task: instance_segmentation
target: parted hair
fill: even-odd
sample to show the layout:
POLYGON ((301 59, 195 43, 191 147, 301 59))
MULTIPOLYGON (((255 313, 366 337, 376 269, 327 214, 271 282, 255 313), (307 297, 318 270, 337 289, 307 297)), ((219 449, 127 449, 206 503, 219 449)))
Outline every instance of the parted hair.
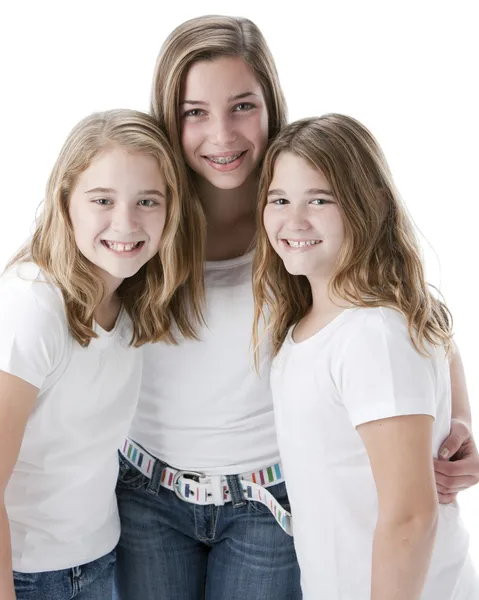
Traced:
POLYGON ((311 287, 306 277, 289 275, 280 258, 271 247, 263 223, 263 214, 277 159, 281 153, 290 152, 304 159, 314 168, 320 170, 328 181, 341 212, 345 233, 345 239, 329 283, 332 294, 356 306, 366 307, 387 306, 398 310, 406 317, 412 341, 418 351, 427 354, 427 343, 444 346, 449 350, 452 346, 452 317, 444 303, 434 294, 426 282, 421 253, 413 224, 395 186, 385 157, 377 141, 363 125, 353 118, 337 114, 328 114, 321 117, 299 120, 289 125, 279 133, 266 153, 261 174, 258 211, 258 235, 254 265, 255 322, 253 332, 253 346, 258 349, 259 325, 265 318, 265 307, 271 315, 267 321, 272 337, 273 353, 277 354, 290 327, 306 315, 312 304, 311 287))
POLYGON ((229 56, 242 58, 250 67, 261 86, 265 97, 269 120, 269 140, 272 140, 287 122, 287 109, 274 60, 264 37, 258 27, 250 19, 229 16, 207 15, 188 20, 174 29, 165 41, 158 56, 154 72, 151 97, 151 109, 152 113, 167 133, 175 152, 181 154, 179 107, 182 86, 189 69, 195 62, 229 56))
POLYGON ((94 265, 82 255, 76 244, 69 212, 69 200, 79 175, 86 170, 98 155, 115 147, 121 147, 129 152, 150 155, 156 160, 165 179, 167 191, 167 216, 159 250, 135 275, 123 281, 117 292, 133 322, 133 335, 131 343, 136 346, 161 340, 175 343, 174 327, 185 337, 196 338, 195 327, 200 318, 203 300, 203 281, 202 266, 195 259, 196 255, 202 256, 202 249, 195 245, 195 236, 190 234, 199 228, 200 215, 189 196, 186 171, 182 161, 175 161, 169 142, 154 118, 141 112, 123 109, 96 113, 85 118, 74 127, 63 146, 48 180, 45 198, 38 216, 33 236, 10 261, 7 268, 19 262, 31 261, 37 264, 49 281, 58 287, 63 295, 69 328, 72 336, 85 347, 96 334, 93 329, 94 313, 105 296, 105 285, 94 265))

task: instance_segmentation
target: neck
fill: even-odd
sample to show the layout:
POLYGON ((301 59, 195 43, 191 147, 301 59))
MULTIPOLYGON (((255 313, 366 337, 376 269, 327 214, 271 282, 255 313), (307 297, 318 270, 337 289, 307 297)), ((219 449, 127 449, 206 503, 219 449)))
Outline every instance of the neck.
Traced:
POLYGON ((206 217, 207 225, 206 260, 224 260, 237 257, 246 253, 251 246, 256 232, 256 215, 258 184, 258 178, 256 174, 251 176, 238 188, 225 190, 217 188, 203 178, 197 178, 196 186, 206 217))
POLYGON ((232 189, 221 189, 216 187, 204 178, 196 178, 196 188, 207 219, 208 224, 227 225, 248 217, 254 218, 257 204, 258 182, 257 173, 249 177, 240 187, 232 189))
POLYGON ((112 329, 114 326, 122 304, 120 299, 118 298, 117 291, 123 280, 116 279, 109 275, 105 277, 106 274, 103 274, 106 286, 106 294, 105 296, 95 311, 94 316, 96 322, 104 329, 108 331, 112 329))
POLYGON ((326 320, 331 320, 346 309, 352 305, 340 297, 334 295, 330 290, 329 286, 330 282, 330 277, 326 276, 319 276, 312 278, 307 277, 311 286, 312 296, 312 304, 311 313, 320 316, 326 320))

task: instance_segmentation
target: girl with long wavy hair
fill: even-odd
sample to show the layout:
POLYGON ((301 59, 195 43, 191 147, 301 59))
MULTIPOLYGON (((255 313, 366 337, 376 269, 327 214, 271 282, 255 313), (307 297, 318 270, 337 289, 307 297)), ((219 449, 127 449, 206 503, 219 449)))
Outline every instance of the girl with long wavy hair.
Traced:
POLYGON ((296 122, 283 129, 266 153, 260 189, 259 224, 254 276, 256 360, 262 363, 258 344, 263 316, 271 335, 274 357, 271 380, 279 445, 293 514, 294 536, 305 600, 472 600, 479 597, 479 586, 468 556, 468 536, 461 522, 457 503, 438 505, 433 463, 451 426, 451 393, 449 357, 453 350, 451 317, 447 308, 427 286, 414 228, 401 201, 381 149, 369 131, 353 118, 333 114, 296 122))
POLYGON ((111 597, 115 549, 120 533, 115 487, 118 473, 117 448, 128 429, 137 402, 142 366, 141 345, 160 340, 174 343, 177 332, 191 338, 202 301, 191 258, 198 213, 188 201, 186 177, 181 165, 175 165, 169 143, 152 117, 135 111, 118 110, 94 114, 81 121, 68 136, 49 178, 44 204, 31 239, 9 264, 0 279, 0 593, 1 600, 102 600, 111 597))
MULTIPOLYGON (((116 572, 119 597, 123 600, 214 600, 221 599, 295 600, 301 598, 299 571, 289 528, 288 503, 276 437, 267 358, 261 362, 259 376, 250 365, 250 338, 254 315, 252 268, 259 173, 265 150, 286 124, 286 107, 273 57, 259 28, 248 19, 224 16, 201 16, 179 25, 165 40, 157 60, 152 87, 152 113, 166 131, 177 158, 187 164, 192 197, 199 199, 204 218, 196 234, 205 240, 203 251, 193 258, 203 271, 205 288, 204 323, 197 328, 198 341, 181 340, 177 347, 160 343, 145 346, 143 378, 136 415, 122 454, 117 492, 122 528, 116 572)), ((463 486, 472 485, 470 470, 479 460, 474 459, 455 462, 451 473, 438 475, 438 485, 447 500, 458 478, 463 486), (456 469, 462 469, 468 476, 456 478, 456 469)), ((462 378, 461 364, 456 357, 457 415, 469 414, 462 378)), ((468 440, 471 456, 476 450, 468 426, 461 421, 454 427, 461 432, 460 441, 468 440)), ((269 339, 265 339, 264 354, 269 352, 269 339)))

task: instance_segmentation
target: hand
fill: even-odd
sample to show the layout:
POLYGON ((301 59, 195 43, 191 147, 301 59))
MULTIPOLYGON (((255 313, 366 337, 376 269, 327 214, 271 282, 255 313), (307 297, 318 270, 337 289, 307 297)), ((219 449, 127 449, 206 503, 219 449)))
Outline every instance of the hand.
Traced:
POLYGON ((470 425, 462 420, 453 418, 451 422, 450 434, 443 443, 439 452, 439 458, 434 460, 434 466, 439 503, 448 504, 455 500, 458 492, 465 490, 479 482, 479 453, 475 443, 470 425))

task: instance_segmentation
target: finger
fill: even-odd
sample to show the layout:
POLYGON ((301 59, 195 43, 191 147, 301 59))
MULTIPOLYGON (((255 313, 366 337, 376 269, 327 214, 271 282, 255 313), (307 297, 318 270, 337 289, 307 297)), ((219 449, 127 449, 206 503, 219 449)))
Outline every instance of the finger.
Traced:
POLYGON ((434 459, 434 470, 447 476, 459 476, 470 475, 476 478, 476 482, 479 477, 479 459, 475 458, 476 459, 469 460, 465 459, 456 461, 446 461, 438 459, 434 459))
POLYGON ((459 449, 464 441, 463 437, 460 436, 454 433, 448 436, 441 446, 438 455, 443 459, 447 459, 454 455, 459 449))
POLYGON ((455 488, 463 488, 467 489, 467 488, 471 487, 477 483, 477 478, 473 476, 468 475, 464 476, 448 477, 443 475, 439 473, 436 473, 436 484, 446 487, 455 488))
POLYGON ((440 504, 449 504, 456 500, 456 494, 444 494, 438 493, 438 500, 440 504))
POLYGON ((465 490, 470 489, 471 486, 463 486, 465 485, 459 486, 449 487, 437 485, 436 484, 436 488, 438 492, 445 494, 456 494, 465 490))

